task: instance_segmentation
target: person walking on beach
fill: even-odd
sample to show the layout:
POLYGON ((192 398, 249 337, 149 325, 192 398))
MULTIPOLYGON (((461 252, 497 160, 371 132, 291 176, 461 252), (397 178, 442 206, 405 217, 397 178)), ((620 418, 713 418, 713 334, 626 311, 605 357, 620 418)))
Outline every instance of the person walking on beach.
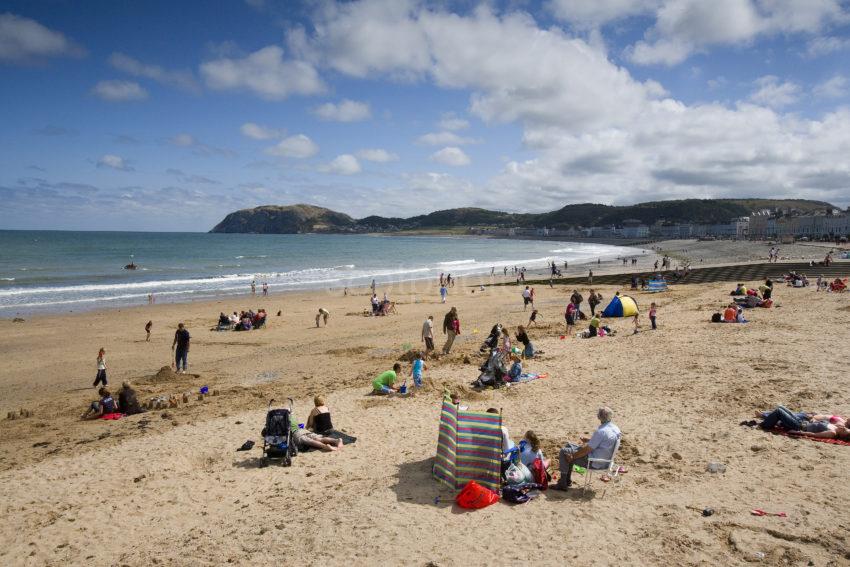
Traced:
POLYGON ((597 296, 596 292, 592 289, 590 289, 588 301, 590 308, 591 312, 591 316, 595 315, 595 309, 599 304, 601 300, 601 297, 597 296))
POLYGON ((181 373, 181 361, 182 363, 182 373, 187 372, 187 359, 190 346, 190 335, 183 322, 179 323, 173 340, 172 349, 175 354, 175 364, 177 373, 181 373))
POLYGON ((102 384, 104 387, 107 386, 107 366, 105 358, 105 348, 101 348, 98 353, 97 360, 97 371, 96 378, 94 382, 93 387, 97 388, 99 384, 102 384))
POLYGON ((528 324, 526 325, 527 327, 536 326, 536 322, 538 315, 538 311, 537 309, 533 309, 530 316, 528 324))
POLYGON ((590 271, 589 269, 588 280, 588 284, 591 285, 593 284, 593 273, 592 268, 590 271))
POLYGON ((652 331, 657 329, 656 321, 657 311, 657 307, 655 302, 650 303, 649 317, 652 331))
POLYGON ((320 325, 320 321, 323 320, 326 327, 328 323, 329 311, 322 307, 320 307, 316 316, 315 320, 317 329, 320 325))
POLYGON ((371 290, 373 294, 373 296, 376 292, 376 284, 375 279, 372 279, 371 284, 371 290))
POLYGON ((530 286, 525 286, 525 288, 522 293, 523 300, 524 306, 524 311, 526 310, 528 305, 532 302, 531 299, 531 293, 529 287, 530 286))
POLYGON ((150 342, 150 338, 152 327, 152 322, 150 319, 145 326, 146 338, 146 342, 150 342))
POLYGON ((447 339, 442 350, 445 355, 449 354, 456 336, 460 334, 460 325, 456 307, 452 307, 448 313, 444 316, 443 331, 447 336, 447 339))
POLYGON ((380 303, 378 299, 376 294, 373 292, 371 299, 372 312, 372 316, 376 316, 378 313, 380 303))
POLYGON ((427 357, 434 349, 433 322, 433 315, 429 315, 424 322, 421 331, 421 338, 425 345, 424 359, 427 359, 427 357))
POLYGON ((268 296, 268 284, 267 282, 263 282, 262 285, 262 295, 264 296, 268 296))
POLYGON ((448 290, 444 282, 440 288, 441 303, 445 304, 446 302, 448 290))
POLYGON ((427 370, 427 366, 424 361, 421 352, 416 352, 414 361, 413 362, 411 370, 411 376, 413 380, 414 384, 417 388, 422 387, 422 383, 423 371, 427 370))

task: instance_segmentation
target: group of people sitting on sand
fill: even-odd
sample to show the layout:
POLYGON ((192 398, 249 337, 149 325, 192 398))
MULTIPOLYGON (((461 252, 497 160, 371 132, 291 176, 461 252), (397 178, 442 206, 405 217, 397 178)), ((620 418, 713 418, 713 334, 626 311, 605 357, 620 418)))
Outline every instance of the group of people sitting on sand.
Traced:
POLYGON ((827 282, 822 276, 818 276, 816 283, 816 291, 823 291, 840 293, 847 290, 847 283, 848 279, 835 278, 832 282, 827 282))
POLYGON ((391 313, 397 314, 394 302, 390 301, 386 293, 385 292, 382 300, 378 298, 377 294, 373 293, 371 299, 371 316, 385 316, 391 313))
POLYGON ((91 402, 86 412, 82 415, 82 419, 113 419, 125 415, 132 415, 144 412, 144 410, 139 403, 135 392, 130 383, 125 381, 118 393, 118 400, 116 400, 105 386, 98 389, 99 400, 91 402))
POLYGON ((259 309, 256 313, 252 310, 242 311, 238 314, 235 311, 229 316, 221 312, 219 318, 216 330, 221 331, 231 330, 238 331, 249 331, 253 329, 258 329, 264 326, 266 322, 267 316, 265 309, 259 309))
POLYGON ((511 382, 518 382, 523 381, 524 372, 523 367, 523 360, 532 359, 537 353, 525 327, 521 325, 517 327, 514 337, 518 343, 522 345, 521 349, 517 346, 513 346, 509 329, 497 323, 492 328, 488 336, 479 348, 480 354, 487 354, 487 358, 480 368, 480 376, 472 383, 473 387, 481 388, 491 386, 497 388, 511 382))
POLYGON ((743 283, 739 283, 736 288, 729 294, 734 296, 733 302, 736 306, 742 308, 749 308, 762 307, 767 308, 772 307, 773 303, 772 299, 773 283, 769 278, 757 289, 753 288, 747 288, 743 283))
POLYGON ((790 273, 784 276, 784 280, 788 286, 797 288, 806 287, 809 285, 809 281, 806 275, 795 271, 791 271, 790 273))
MULTIPOLYGON (((574 467, 601 470, 609 469, 615 457, 615 452, 622 435, 620 429, 613 422, 613 411, 607 407, 600 407, 597 412, 597 417, 600 423, 590 438, 582 437, 579 443, 567 442, 559 451, 558 457, 560 473, 556 483, 549 488, 565 491, 571 487, 574 467)), ((546 483, 551 477, 548 472, 550 461, 544 457, 538 436, 532 431, 527 431, 520 442, 515 444, 511 438, 508 429, 502 425, 502 472, 506 484, 540 483, 540 479, 534 471, 541 468, 546 475, 546 483)), ((452 398, 452 403, 459 404, 459 399, 455 394, 452 398)), ((490 407, 486 412, 498 414, 498 410, 490 407)))
MULTIPOLYGON (((821 439, 834 439, 850 442, 850 424, 847 417, 825 413, 809 412, 794 412, 783 406, 778 406, 775 410, 757 412, 755 417, 763 421, 757 426, 767 431, 778 430, 791 435, 821 439)), ((756 425, 756 421, 742 422, 742 425, 756 425)))

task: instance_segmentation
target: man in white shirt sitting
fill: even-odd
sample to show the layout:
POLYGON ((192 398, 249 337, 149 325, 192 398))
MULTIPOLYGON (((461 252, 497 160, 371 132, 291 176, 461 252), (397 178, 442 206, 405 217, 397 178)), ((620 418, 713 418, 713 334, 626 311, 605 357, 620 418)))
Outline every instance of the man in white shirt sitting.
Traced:
MULTIPOLYGON (((612 422, 613 412, 609 407, 603 407, 598 410, 597 416, 601 423, 590 439, 582 438, 583 445, 568 443, 559 452, 560 477, 557 483, 552 488, 556 490, 567 490, 571 485, 571 477, 573 465, 588 467, 588 458, 609 460, 613 458, 614 447, 621 436, 621 430, 612 422)), ((598 463, 593 468, 606 468, 608 463, 598 463)))

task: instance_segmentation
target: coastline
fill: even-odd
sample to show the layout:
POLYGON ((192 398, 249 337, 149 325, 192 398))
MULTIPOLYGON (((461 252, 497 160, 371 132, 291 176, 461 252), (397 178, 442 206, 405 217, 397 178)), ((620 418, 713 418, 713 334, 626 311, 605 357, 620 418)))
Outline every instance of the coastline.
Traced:
MULTIPOLYGON (((515 543, 546 539, 554 565, 576 555, 627 565, 637 554, 656 564, 680 564, 708 561, 737 564, 752 550, 824 563, 850 551, 834 518, 850 504, 850 495, 827 482, 809 483, 812 474, 838 482, 850 463, 846 448, 770 435, 738 426, 757 410, 783 403, 795 408, 840 412, 850 406, 850 383, 841 354, 850 335, 848 295, 777 287, 775 308, 749 310, 749 325, 709 325, 710 313, 729 302, 731 282, 675 287, 665 294, 636 294, 641 306, 659 302, 659 331, 632 334, 632 320, 605 320, 618 334, 599 340, 563 339, 563 308, 573 286, 537 287, 539 326, 528 329, 540 356, 526 362, 527 371, 548 373, 548 378, 496 391, 473 392, 468 385, 478 375, 478 346, 495 321, 514 329, 529 320, 516 285, 479 289, 473 280, 451 287, 448 304, 441 305, 434 280, 386 287, 399 314, 366 318, 370 289, 353 287, 349 296, 323 290, 127 308, 34 317, 20 324, 1 320, 0 412, 28 409, 34 416, 0 421, 0 509, 8 520, 0 528, 3 564, 35 563, 144 564, 237 563, 257 563, 285 556, 294 564, 374 564, 471 564, 485 557, 519 557, 515 543), (546 456, 557 460, 557 447, 593 430, 596 407, 610 405, 624 434, 621 459, 629 473, 602 498, 600 481, 586 494, 548 492, 520 509, 501 504, 474 513, 496 533, 512 532, 513 538, 484 540, 450 504, 454 495, 429 477, 436 443, 440 398, 445 388, 460 392, 464 403, 478 409, 503 408, 505 424, 516 441, 530 428, 540 436, 546 456), (289 467, 258 468, 259 448, 245 453, 233 451, 248 438, 257 441, 269 399, 295 398, 295 418, 303 422, 316 394, 325 394, 336 426, 359 439, 338 454, 304 453, 289 467), (441 317, 450 306, 458 307, 463 329, 451 355, 427 362, 426 387, 405 399, 368 396, 372 378, 418 346, 422 320, 434 314, 438 348, 442 346, 441 317), (98 348, 106 347, 110 388, 130 380, 142 399, 188 393, 189 402, 112 422, 78 419, 93 396, 94 361, 98 348), (267 329, 247 332, 211 331, 219 312, 263 306, 271 313, 267 329), (193 339, 187 376, 159 375, 169 361, 176 322, 186 322, 193 339), (753 518, 747 510, 760 507, 786 511, 790 518, 753 518), (314 317, 320 305, 331 311, 329 326, 316 329, 314 317), (715 476, 704 471, 708 461, 726 462, 728 472, 715 476), (121 549, 90 545, 93 536, 122 543, 121 549), (196 394, 202 385, 220 393, 199 401, 196 394), (710 520, 691 510, 708 506, 717 511, 710 520), (154 321, 152 342, 145 342, 143 325, 154 321), (821 336, 807 332, 817 325, 834 330, 821 336), (282 508, 299 523, 280 520, 282 508), (639 528, 622 531, 624 522, 639 528)), ((691 247, 715 263, 739 260, 743 251, 691 247)), ((608 302, 620 286, 597 286, 608 302)))

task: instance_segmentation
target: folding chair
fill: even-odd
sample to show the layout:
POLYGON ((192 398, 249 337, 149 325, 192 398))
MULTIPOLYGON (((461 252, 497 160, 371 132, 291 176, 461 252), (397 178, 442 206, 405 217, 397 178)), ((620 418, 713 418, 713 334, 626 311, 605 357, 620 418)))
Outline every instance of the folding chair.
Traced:
MULTIPOLYGON (((588 465, 585 474, 585 482, 583 488, 583 494, 591 484, 592 476, 594 472, 599 472, 608 475, 612 482, 620 482, 619 469, 619 465, 615 462, 620 446, 621 439, 619 437, 616 442, 610 459, 588 458, 588 465), (593 464, 604 465, 608 465, 604 468, 593 468, 593 464)), ((604 498, 607 486, 600 497, 604 498)))

